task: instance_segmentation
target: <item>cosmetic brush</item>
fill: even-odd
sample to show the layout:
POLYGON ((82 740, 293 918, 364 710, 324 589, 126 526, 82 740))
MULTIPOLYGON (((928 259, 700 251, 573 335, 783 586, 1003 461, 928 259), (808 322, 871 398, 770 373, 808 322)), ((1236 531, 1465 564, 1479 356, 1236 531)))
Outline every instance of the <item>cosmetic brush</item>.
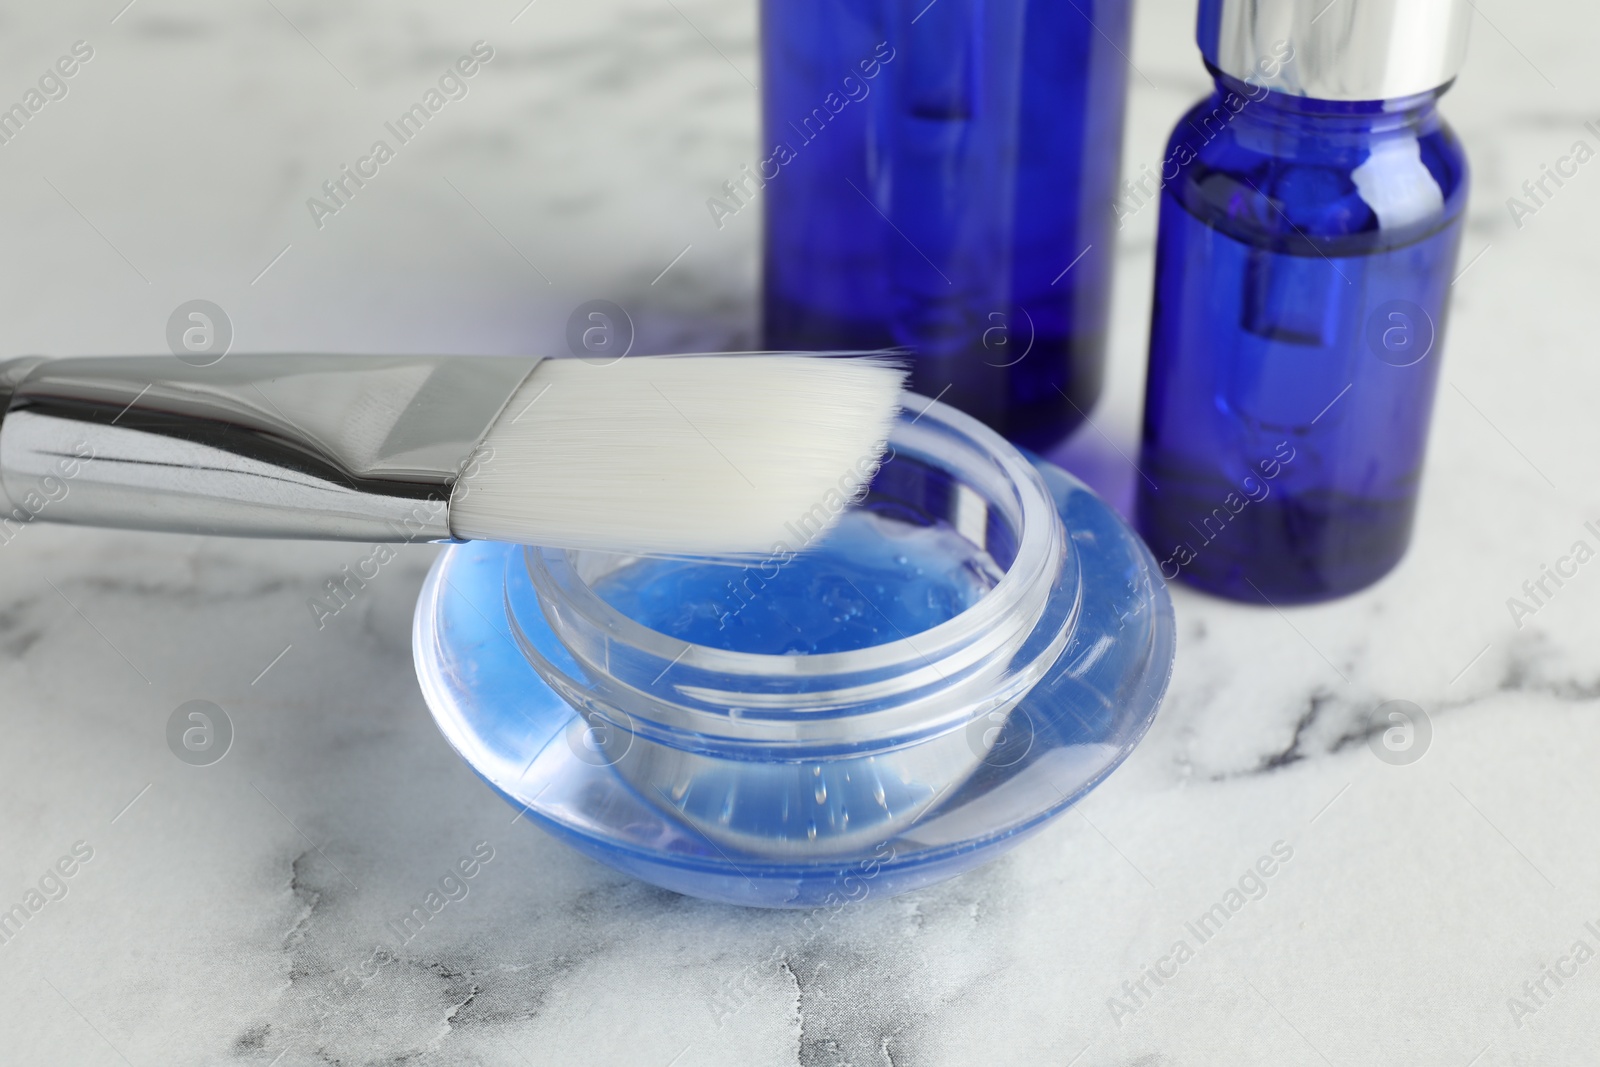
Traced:
POLYGON ((851 495, 875 469, 898 404, 904 371, 886 358, 766 354, 631 357, 602 366, 573 359, 449 356, 237 355, 203 368, 168 357, 21 358, 0 363, 0 484, 11 519, 217 535, 383 542, 488 539, 566 548, 661 554, 749 555, 769 553, 788 521, 836 515, 830 494, 851 495))

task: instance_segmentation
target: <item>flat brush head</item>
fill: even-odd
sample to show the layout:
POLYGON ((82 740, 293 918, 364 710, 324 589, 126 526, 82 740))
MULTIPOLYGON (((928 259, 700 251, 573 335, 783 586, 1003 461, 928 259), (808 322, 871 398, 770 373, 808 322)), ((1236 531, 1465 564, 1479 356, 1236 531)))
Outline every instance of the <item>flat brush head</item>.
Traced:
POLYGON ((455 484, 449 521, 455 536, 567 548, 677 555, 767 555, 780 542, 799 548, 786 523, 809 531, 836 518, 845 500, 872 476, 884 448, 906 373, 893 360, 872 356, 841 358, 791 353, 627 358, 603 367, 579 360, 545 360, 521 386, 486 435, 476 460, 455 484))

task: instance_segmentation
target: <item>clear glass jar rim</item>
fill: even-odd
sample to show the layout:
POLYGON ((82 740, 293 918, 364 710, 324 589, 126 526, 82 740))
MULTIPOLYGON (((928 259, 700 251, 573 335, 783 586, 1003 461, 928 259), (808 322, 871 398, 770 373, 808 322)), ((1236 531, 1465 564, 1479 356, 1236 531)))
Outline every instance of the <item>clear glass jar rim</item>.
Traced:
POLYGON ((704 671, 746 678, 821 677, 891 669, 900 665, 933 667, 941 656, 957 651, 999 628, 1029 625, 1042 606, 1059 571, 1061 553, 1075 551, 1040 475, 1016 447, 981 422, 947 405, 907 392, 902 409, 921 412, 904 425, 910 427, 924 421, 966 440, 976 453, 998 466, 1019 510, 1016 553, 1001 579, 977 602, 950 619, 927 630, 884 643, 841 652, 796 656, 733 651, 687 642, 648 628, 613 608, 578 576, 569 551, 529 546, 523 557, 548 621, 558 635, 569 628, 566 618, 548 609, 552 599, 594 631, 658 659, 668 669, 681 663, 704 671))

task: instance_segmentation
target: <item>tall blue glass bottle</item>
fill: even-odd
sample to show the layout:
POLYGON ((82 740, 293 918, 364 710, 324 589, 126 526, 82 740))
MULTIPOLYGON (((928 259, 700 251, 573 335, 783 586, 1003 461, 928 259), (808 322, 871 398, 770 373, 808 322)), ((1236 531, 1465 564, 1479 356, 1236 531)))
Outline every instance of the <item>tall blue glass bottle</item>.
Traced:
POLYGON ((1156 282, 1141 453, 1137 524, 1169 579, 1178 578, 1229 598, 1277 603, 1314 602, 1348 593, 1378 580, 1399 562, 1409 543, 1468 188, 1466 158, 1435 106, 1463 59, 1468 10, 1461 0, 1288 0, 1269 6, 1243 0, 1202 0, 1199 38, 1216 90, 1181 119, 1169 142, 1162 187, 1156 282))
POLYGON ((913 387, 981 418, 1022 445, 1047 449, 1078 425, 1100 394, 1109 298, 1115 191, 1123 122, 1131 0, 762 0, 764 159, 729 193, 760 195, 765 201, 764 322, 766 347, 826 349, 904 346, 914 350, 913 387))

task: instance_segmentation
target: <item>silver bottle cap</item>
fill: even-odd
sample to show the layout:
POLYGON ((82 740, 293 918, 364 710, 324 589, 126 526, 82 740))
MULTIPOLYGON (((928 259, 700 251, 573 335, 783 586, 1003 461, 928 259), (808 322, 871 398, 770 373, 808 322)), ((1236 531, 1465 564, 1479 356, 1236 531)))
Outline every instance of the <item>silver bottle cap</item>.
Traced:
POLYGON ((1293 95, 1338 101, 1395 99, 1435 89, 1454 79, 1465 59, 1468 26, 1472 11, 1470 0, 1201 0, 1197 38, 1206 61, 1229 76, 1293 95))

